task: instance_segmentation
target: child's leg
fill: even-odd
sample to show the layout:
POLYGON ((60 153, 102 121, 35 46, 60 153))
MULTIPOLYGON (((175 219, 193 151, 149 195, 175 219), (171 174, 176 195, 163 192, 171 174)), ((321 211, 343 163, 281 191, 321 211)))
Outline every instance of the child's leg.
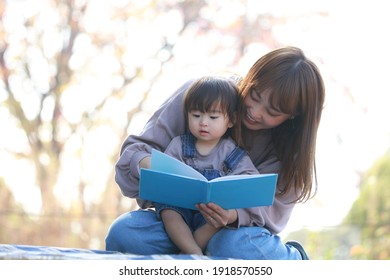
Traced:
POLYGON ((161 211, 160 215, 165 227, 167 233, 170 238, 181 251, 185 254, 194 254, 203 255, 202 250, 197 244, 194 239, 193 235, 190 229, 183 219, 181 215, 175 211, 171 209, 165 209, 161 211))
POLYGON ((194 238, 199 247, 204 251, 205 250, 208 243, 208 242, 215 233, 219 231, 219 229, 212 226, 206 223, 197 229, 194 233, 194 238))

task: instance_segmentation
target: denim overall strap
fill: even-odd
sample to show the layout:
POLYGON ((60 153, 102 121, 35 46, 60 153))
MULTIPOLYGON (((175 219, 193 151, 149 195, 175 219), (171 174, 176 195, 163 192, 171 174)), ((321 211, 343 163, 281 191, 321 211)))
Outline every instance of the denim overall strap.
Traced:
POLYGON ((181 135, 182 147, 183 157, 186 158, 194 158, 196 153, 196 149, 195 145, 196 139, 192 134, 188 133, 188 134, 181 135))
POLYGON ((193 161, 196 155, 196 138, 190 133, 182 135, 181 134, 182 145, 182 149, 183 157, 187 159, 191 159, 191 163, 187 162, 187 164, 196 170, 204 176, 207 180, 211 180, 221 176, 221 172, 219 170, 213 169, 201 169, 197 167, 193 161))
POLYGON ((234 150, 228 155, 224 162, 223 170, 225 174, 226 175, 234 170, 242 158, 245 156, 246 152, 246 151, 237 146, 236 146, 234 150))

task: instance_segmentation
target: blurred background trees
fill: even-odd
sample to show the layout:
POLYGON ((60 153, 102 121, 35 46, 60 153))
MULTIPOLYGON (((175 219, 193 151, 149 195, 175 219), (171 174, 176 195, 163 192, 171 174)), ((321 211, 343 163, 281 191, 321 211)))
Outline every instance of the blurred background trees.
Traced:
MULTIPOLYGON (((314 27, 300 24, 304 19, 307 23, 321 21, 330 16, 322 9, 308 9, 299 14, 285 15, 271 12, 265 1, 194 1, 169 0, 165 1, 85 0, 19 0, 0 2, 0 123, 2 134, 0 142, 0 243, 10 243, 104 249, 104 237, 111 222, 119 215, 136 207, 133 200, 123 197, 114 180, 114 167, 122 142, 129 133, 138 133, 150 115, 181 83, 194 76, 219 72, 233 72, 243 75, 255 60, 267 51, 292 42, 280 40, 282 26, 290 24, 300 30, 314 27)), ((386 207, 385 203, 365 193, 375 185, 389 183, 389 177, 374 181, 371 176, 362 188, 362 194, 346 221, 357 226, 367 223, 389 225, 389 217, 383 213, 378 221, 373 221, 386 207), (366 198, 378 205, 375 210, 362 207, 366 198)), ((389 236, 388 227, 383 227, 378 231, 359 230, 359 244, 354 244, 353 257, 390 258, 379 251, 369 251, 362 239, 378 240, 373 236, 389 236)), ((330 80, 335 79, 322 64, 321 50, 315 50, 307 43, 302 43, 314 57, 330 80)), ((339 83, 339 90, 348 100, 351 88, 339 83)), ((317 258, 335 257, 323 251, 317 258)), ((377 194, 384 195, 385 188, 378 187, 377 194)), ((312 245, 315 238, 307 242, 312 245)))
POLYGON ((355 227, 355 231, 359 232, 361 242, 353 243, 351 249, 351 257, 359 259, 390 259, 390 190, 389 186, 390 180, 390 150, 384 156, 377 160, 377 162, 365 173, 361 183, 361 191, 359 197, 354 203, 350 211, 342 224, 350 225, 355 227))
POLYGON ((390 151, 388 151, 373 164, 371 168, 362 175, 361 183, 359 184, 360 192, 359 196, 354 202, 350 210, 341 223, 335 227, 329 228, 325 228, 320 231, 312 231, 304 229, 290 234, 289 238, 300 240, 306 247, 311 254, 310 256, 315 259, 361 259, 365 260, 369 259, 380 260, 390 259, 390 192, 389 188, 390 178, 390 151))

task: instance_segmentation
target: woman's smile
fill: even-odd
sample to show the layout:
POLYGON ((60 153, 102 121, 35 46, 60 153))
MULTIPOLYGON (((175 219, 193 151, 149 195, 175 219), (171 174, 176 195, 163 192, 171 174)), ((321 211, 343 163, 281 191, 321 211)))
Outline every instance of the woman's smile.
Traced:
POLYGON ((249 123, 253 124, 257 124, 260 122, 258 121, 252 117, 249 111, 247 109, 246 114, 246 118, 249 123))

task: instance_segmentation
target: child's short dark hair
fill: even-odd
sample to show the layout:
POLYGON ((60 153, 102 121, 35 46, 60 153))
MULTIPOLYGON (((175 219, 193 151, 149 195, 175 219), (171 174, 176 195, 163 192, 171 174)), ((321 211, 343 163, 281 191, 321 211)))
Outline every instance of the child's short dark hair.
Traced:
MULTIPOLYGON (((198 110, 201 112, 209 112, 213 110, 215 106, 219 105, 219 109, 225 114, 226 114, 230 121, 235 124, 240 121, 237 112, 239 107, 240 99, 238 88, 235 81, 224 77, 212 76, 206 76, 197 80, 188 88, 184 100, 184 111, 187 125, 188 124, 187 113, 194 110, 198 110)), ((230 136, 235 140, 238 145, 242 145, 240 125, 234 125, 233 127, 228 129, 225 136, 230 136)))
POLYGON ((228 116, 230 121, 234 122, 235 118, 235 114, 238 108, 240 96, 239 96, 238 89, 233 81, 226 78, 220 77, 207 76, 197 80, 188 88, 184 101, 184 109, 186 114, 193 110, 198 110, 202 112, 208 112, 212 110, 215 105, 219 105, 220 109, 228 116))

